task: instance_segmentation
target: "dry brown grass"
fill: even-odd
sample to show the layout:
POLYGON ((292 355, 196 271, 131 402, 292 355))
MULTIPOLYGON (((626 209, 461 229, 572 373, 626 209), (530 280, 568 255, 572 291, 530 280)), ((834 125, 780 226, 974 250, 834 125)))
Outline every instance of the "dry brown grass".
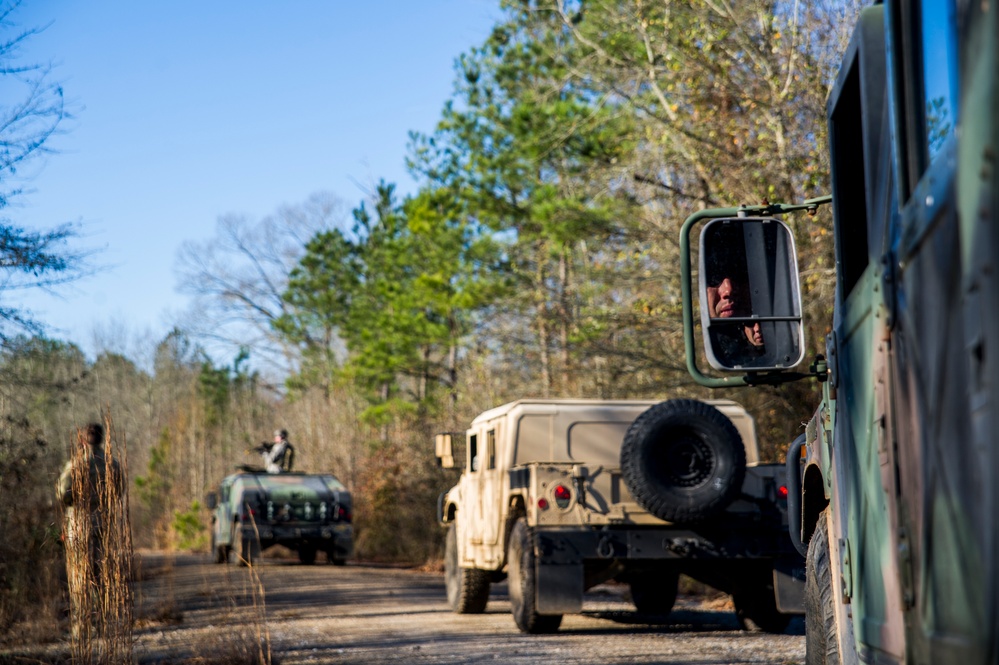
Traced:
POLYGON ((70 601, 71 650, 74 662, 104 665, 120 665, 133 662, 133 614, 132 575, 133 548, 128 514, 127 449, 125 437, 116 431, 110 412, 106 412, 103 468, 92 469, 84 430, 78 430, 73 455, 72 487, 73 506, 66 519, 66 551, 68 586, 70 601))
POLYGON ((142 564, 140 573, 144 582, 155 586, 157 600, 152 604, 145 602, 135 626, 164 632, 183 631, 185 638, 182 652, 142 654, 146 659, 159 665, 278 665, 279 661, 272 650, 264 586, 254 561, 246 562, 245 567, 225 566, 216 568, 197 585, 191 587, 189 577, 178 589, 173 588, 184 575, 182 566, 175 567, 174 557, 169 555, 153 564, 142 564), (212 608, 212 626, 199 625, 197 617, 190 626, 184 608, 193 598, 203 608, 205 599, 212 608))

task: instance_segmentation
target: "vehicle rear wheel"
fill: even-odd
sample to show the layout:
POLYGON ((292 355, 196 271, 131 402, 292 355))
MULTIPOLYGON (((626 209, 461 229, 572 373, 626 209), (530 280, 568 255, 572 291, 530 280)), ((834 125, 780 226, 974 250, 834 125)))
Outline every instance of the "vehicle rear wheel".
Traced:
POLYGON ((445 549, 445 579, 448 604, 452 611, 459 614, 476 614, 484 612, 489 599, 490 581, 489 572, 472 568, 462 568, 459 563, 458 544, 457 540, 456 525, 452 523, 447 530, 445 549))
POLYGON ((754 632, 765 632, 775 634, 782 634, 787 628, 791 619, 791 615, 780 613, 777 608, 774 589, 772 583, 765 583, 758 586, 742 590, 733 594, 733 601, 738 621, 743 630, 754 632))
POLYGON ((713 406, 696 400, 676 399, 654 405, 638 417, 629 428, 622 443, 620 468, 628 490, 639 505, 660 519, 675 523, 688 523, 703 520, 725 509, 741 491, 746 469, 746 453, 741 437, 731 420, 713 406))
POLYGON ((806 561, 805 607, 806 647, 806 665, 831 665, 840 663, 839 644, 835 612, 835 603, 829 547, 828 528, 828 509, 821 513, 808 546, 806 561))
POLYGON ((536 567, 536 560, 528 526, 525 519, 521 516, 514 525, 509 538, 507 554, 509 594, 512 614, 516 624, 521 631, 533 634, 552 633, 558 630, 562 620, 562 615, 543 615, 538 613, 536 607, 537 590, 536 567))
POLYGON ((311 565, 315 563, 317 552, 317 548, 313 546, 300 546, 297 552, 300 563, 307 565, 311 565))
POLYGON ((665 615, 671 612, 676 600, 679 574, 672 571, 658 571, 636 577, 629 582, 631 597, 637 611, 641 613, 665 615))

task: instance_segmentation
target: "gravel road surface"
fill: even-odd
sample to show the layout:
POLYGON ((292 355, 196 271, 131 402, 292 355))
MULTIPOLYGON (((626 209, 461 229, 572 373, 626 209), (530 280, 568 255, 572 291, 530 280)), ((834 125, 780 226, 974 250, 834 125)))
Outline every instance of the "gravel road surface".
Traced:
POLYGON ((566 617, 558 634, 538 636, 520 634, 511 618, 505 583, 494 585, 485 615, 454 615, 446 606, 442 573, 358 564, 304 566, 290 560, 266 559, 252 569, 208 563, 206 556, 145 555, 137 595, 136 655, 145 663, 203 662, 242 643, 253 646, 255 634, 269 635, 273 660, 282 665, 332 663, 348 664, 499 663, 514 665, 543 664, 681 664, 802 663, 804 658, 803 620, 796 617, 784 636, 740 631, 727 599, 680 596, 675 611, 666 617, 639 616, 627 598, 625 585, 602 585, 588 593, 582 615, 566 617))
MULTIPOLYGON (((135 593, 134 661, 140 665, 246 665, 270 662, 274 665, 335 664, 351 665, 492 663, 508 665, 645 664, 790 664, 804 661, 804 621, 798 616, 783 636, 740 631, 727 596, 681 595, 673 612, 666 617, 636 614, 623 585, 601 585, 587 594, 583 615, 566 616, 557 634, 536 636, 520 634, 511 619, 506 583, 494 584, 486 614, 456 616, 446 607, 443 574, 396 567, 350 563, 346 566, 300 565, 297 560, 269 558, 250 568, 210 563, 207 555, 171 555, 143 553, 137 566, 135 593)), ((68 637, 61 643, 0 648, 0 664, 71 663, 68 637)))

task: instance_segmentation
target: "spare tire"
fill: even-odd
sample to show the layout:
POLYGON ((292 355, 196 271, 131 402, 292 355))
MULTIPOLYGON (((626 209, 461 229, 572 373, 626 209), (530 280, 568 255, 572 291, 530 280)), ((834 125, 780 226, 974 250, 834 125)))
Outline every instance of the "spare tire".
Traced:
POLYGON ((745 449, 738 431, 730 419, 713 406, 692 399, 676 399, 657 404, 640 415, 627 430, 621 450, 621 468, 625 483, 634 500, 643 508, 662 520, 677 523, 689 523, 703 520, 723 510, 740 493, 745 475, 746 463, 745 449))

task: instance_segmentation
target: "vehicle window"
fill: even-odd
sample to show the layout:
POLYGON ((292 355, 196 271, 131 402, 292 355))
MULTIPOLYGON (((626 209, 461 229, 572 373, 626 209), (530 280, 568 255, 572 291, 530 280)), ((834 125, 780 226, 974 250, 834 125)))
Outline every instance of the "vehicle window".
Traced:
POLYGON ((841 279, 839 287, 844 301, 851 292, 867 267, 869 261, 867 199, 864 143, 856 138, 862 136, 864 111, 862 104, 860 65, 855 59, 851 65, 830 117, 831 143, 833 166, 836 176, 833 181, 833 195, 836 220, 835 230, 836 253, 841 279))
POLYGON ((920 39, 922 54, 922 76, 923 132, 927 160, 926 166, 932 163, 950 136, 954 133, 957 120, 957 73, 955 12, 954 3, 920 0, 920 39))
POLYGON ((496 466, 496 434, 495 430, 489 430, 487 433, 487 469, 494 469, 496 466))
POLYGON ((477 434, 470 434, 468 440, 469 458, 470 470, 474 472, 479 470, 479 461, 477 439, 477 434))

